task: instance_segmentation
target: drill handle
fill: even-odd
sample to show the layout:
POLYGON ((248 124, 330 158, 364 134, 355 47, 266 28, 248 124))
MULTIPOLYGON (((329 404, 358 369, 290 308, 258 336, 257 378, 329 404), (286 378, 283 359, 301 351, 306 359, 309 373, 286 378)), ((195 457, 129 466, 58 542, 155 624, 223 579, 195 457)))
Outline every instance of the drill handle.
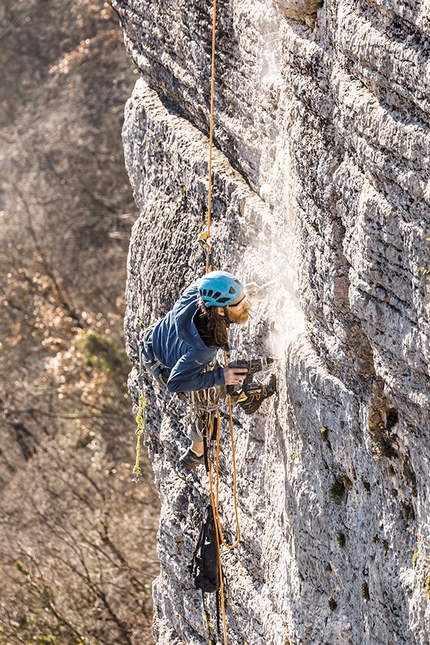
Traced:
POLYGON ((249 385, 253 380, 253 373, 249 371, 245 378, 240 389, 236 391, 235 390, 236 386, 232 385, 228 385, 226 386, 226 390, 228 395, 234 395, 232 394, 243 392, 249 385))

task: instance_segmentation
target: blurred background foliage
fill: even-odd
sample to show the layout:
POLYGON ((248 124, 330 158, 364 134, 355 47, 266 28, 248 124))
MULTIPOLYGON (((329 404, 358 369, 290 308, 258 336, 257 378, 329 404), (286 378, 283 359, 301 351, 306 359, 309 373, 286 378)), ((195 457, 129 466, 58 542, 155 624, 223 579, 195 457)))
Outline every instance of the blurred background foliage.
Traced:
POLYGON ((0 349, 0 476, 1 498, 0 525, 0 643, 38 645, 150 643, 152 615, 151 583, 158 570, 155 542, 159 503, 147 459, 143 464, 144 478, 138 486, 131 483, 135 425, 125 382, 130 368, 123 346, 124 293, 128 239, 136 213, 122 157, 121 130, 124 106, 137 77, 123 45, 118 19, 108 4, 98 0, 0 0, 0 254, 1 288, 0 349))

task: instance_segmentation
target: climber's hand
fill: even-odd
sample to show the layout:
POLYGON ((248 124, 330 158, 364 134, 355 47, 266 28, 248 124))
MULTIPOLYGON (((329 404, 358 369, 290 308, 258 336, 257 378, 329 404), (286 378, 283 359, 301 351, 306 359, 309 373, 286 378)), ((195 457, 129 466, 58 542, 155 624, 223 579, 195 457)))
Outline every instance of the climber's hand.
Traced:
POLYGON ((241 381, 242 381, 246 378, 248 371, 246 368, 232 367, 223 367, 223 373, 226 386, 227 385, 237 385, 241 381))

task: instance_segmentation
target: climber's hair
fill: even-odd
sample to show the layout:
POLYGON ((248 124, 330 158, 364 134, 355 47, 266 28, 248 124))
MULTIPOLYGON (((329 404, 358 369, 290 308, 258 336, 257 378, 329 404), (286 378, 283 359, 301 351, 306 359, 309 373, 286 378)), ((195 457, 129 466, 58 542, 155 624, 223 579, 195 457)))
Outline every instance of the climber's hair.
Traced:
POLYGON ((206 307, 200 297, 199 300, 200 318, 204 319, 207 325, 208 331, 214 338, 216 346, 223 347, 228 343, 228 326, 226 316, 221 316, 218 312, 218 307, 206 307))

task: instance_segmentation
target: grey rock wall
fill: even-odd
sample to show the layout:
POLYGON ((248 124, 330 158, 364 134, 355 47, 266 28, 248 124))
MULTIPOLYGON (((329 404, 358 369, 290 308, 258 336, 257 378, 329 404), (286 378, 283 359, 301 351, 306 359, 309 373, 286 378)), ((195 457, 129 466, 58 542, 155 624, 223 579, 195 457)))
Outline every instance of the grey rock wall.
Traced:
MULTIPOLYGON (((428 102, 430 31, 425 3, 332 1, 319 7, 299 2, 295 21, 288 17, 288 2, 230 0, 219 4, 216 98, 213 248, 219 266, 260 284, 279 278, 255 303, 252 321, 231 335, 232 357, 274 352, 283 359, 278 364, 279 393, 250 420, 235 410, 241 546, 223 555, 231 599, 228 603, 228 643, 291 645, 426 645, 429 641, 430 558, 429 495, 429 356, 430 272, 429 107, 428 102)), ((186 2, 114 1, 124 27, 126 47, 143 74, 126 108, 124 139, 127 168, 141 214, 135 225, 130 247, 126 326, 129 354, 136 361, 136 316, 150 323, 166 312, 184 287, 205 271, 197 241, 204 224, 207 190, 211 4, 205 1, 186 2)), ((153 588, 156 607, 155 638, 160 645, 205 643, 207 638, 199 593, 194 590, 187 568, 196 539, 201 511, 209 497, 205 472, 183 472, 176 462, 185 445, 186 409, 149 384, 149 447, 162 503, 159 538, 161 573, 153 588)), ((221 500, 225 527, 234 536, 231 453, 224 421, 221 500)))

